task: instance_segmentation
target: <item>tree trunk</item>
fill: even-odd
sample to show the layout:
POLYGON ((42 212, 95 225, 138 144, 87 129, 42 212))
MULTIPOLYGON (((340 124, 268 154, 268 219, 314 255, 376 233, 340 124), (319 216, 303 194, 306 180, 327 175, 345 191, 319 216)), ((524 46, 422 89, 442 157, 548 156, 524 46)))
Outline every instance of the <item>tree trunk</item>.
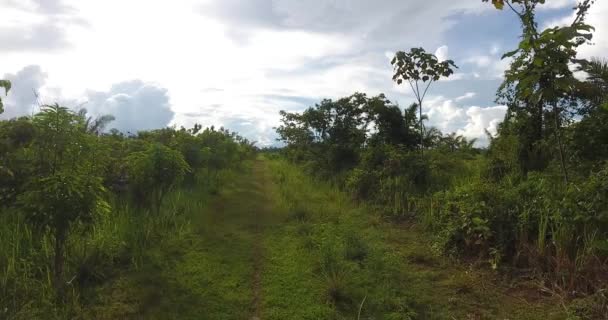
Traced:
POLYGON ((554 132, 558 143, 560 158, 561 165, 564 177, 565 184, 568 185, 569 181, 568 173, 565 159, 564 150, 561 138, 560 130, 559 117, 559 110, 557 105, 554 105, 554 117, 555 125, 554 132))
POLYGON ((62 225, 57 225, 55 232, 55 245, 54 268, 54 283, 56 292, 57 302, 62 304, 65 300, 65 289, 64 276, 65 244, 67 236, 67 228, 62 225))
POLYGON ((422 101, 419 100, 419 112, 420 122, 421 144, 421 154, 424 155, 424 132, 424 127, 422 113, 422 101))

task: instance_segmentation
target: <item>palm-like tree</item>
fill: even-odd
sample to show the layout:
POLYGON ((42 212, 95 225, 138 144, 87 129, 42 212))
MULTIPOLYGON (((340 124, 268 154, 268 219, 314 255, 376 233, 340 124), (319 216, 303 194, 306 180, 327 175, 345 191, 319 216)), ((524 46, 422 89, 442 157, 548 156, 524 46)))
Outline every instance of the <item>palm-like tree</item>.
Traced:
POLYGON ((432 127, 427 130, 424 131, 423 140, 423 145, 431 148, 438 145, 441 141, 442 137, 442 134, 440 130, 434 127, 432 127))
POLYGON ((608 59, 604 58, 592 58, 586 66, 585 70, 589 75, 589 80, 602 86, 605 88, 608 87, 608 59))
POLYGON ((586 60, 580 61, 581 65, 580 70, 586 72, 588 76, 586 81, 581 83, 580 90, 583 96, 587 97, 592 103, 596 107, 608 102, 608 59, 602 58, 593 58, 587 62, 586 60))
POLYGON ((102 115, 95 118, 91 116, 86 117, 88 112, 85 108, 81 108, 78 113, 81 118, 85 119, 84 128, 85 132, 97 135, 101 134, 109 123, 115 120, 115 117, 112 115, 102 115))
POLYGON ((472 150, 477 139, 472 139, 470 140, 465 137, 454 132, 447 134, 440 138, 441 144, 448 148, 450 152, 454 152, 457 150, 468 151, 472 150))

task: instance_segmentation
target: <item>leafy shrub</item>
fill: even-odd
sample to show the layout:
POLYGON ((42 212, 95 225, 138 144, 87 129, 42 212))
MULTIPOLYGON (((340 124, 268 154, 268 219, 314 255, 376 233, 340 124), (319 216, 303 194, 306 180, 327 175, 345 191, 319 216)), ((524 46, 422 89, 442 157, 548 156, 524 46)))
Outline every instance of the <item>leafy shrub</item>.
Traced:
POLYGON ((360 168, 356 168, 349 172, 345 182, 346 189, 350 191, 356 199, 369 199, 378 192, 378 188, 379 178, 377 173, 373 171, 368 171, 360 168))
POLYGON ((513 199, 509 198, 509 194, 496 185, 480 182, 463 186, 451 191, 437 194, 436 198, 438 206, 438 218, 443 227, 442 234, 444 238, 446 249, 452 247, 467 255, 476 254, 482 256, 488 255, 490 248, 500 248, 503 252, 512 250, 514 236, 513 232, 517 224, 516 212, 513 199))
POLYGON ((160 144, 152 144, 147 150, 131 154, 127 159, 127 168, 129 176, 129 180, 132 188, 139 196, 149 203, 149 205, 158 214, 163 201, 168 192, 177 186, 182 180, 185 174, 190 171, 190 168, 184 159, 181 153, 160 144))

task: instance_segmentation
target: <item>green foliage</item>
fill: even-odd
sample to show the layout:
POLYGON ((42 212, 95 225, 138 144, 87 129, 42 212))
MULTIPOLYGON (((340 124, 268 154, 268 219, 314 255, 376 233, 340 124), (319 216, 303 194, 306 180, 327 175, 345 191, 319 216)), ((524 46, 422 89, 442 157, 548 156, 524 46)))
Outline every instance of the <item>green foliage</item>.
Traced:
MULTIPOLYGON (((406 81, 416 84, 418 81, 422 81, 423 83, 437 81, 442 77, 448 77, 453 74, 453 68, 457 68, 452 60, 440 61, 435 55, 428 53, 422 48, 412 48, 410 52, 405 52, 401 51, 397 52, 391 62, 395 69, 395 73, 393 79, 397 84, 401 84, 406 81)), ((425 97, 422 94, 421 98, 425 97)))
POLYGON ((577 59, 577 48, 589 42, 592 38, 593 27, 585 23, 586 14, 594 1, 586 0, 577 4, 575 17, 571 25, 549 28, 539 32, 536 20, 536 7, 545 1, 492 1, 498 7, 502 7, 506 2, 522 23, 522 39, 517 49, 504 55, 503 58, 513 58, 511 66, 505 73, 505 80, 499 91, 499 100, 510 108, 506 120, 514 122, 509 126, 520 138, 519 157, 524 174, 529 171, 544 170, 549 165, 547 144, 557 146, 555 154, 559 156, 564 181, 568 184, 568 156, 564 146, 561 128, 564 123, 568 123, 572 115, 582 105, 576 102, 581 93, 581 85, 579 80, 574 77, 570 65, 576 63, 584 63, 577 59), (552 134, 554 141, 548 142, 552 134))
POLYGON ((41 112, 33 116, 0 121, 0 266, 0 318, 86 318, 84 309, 97 294, 96 290, 112 281, 119 272, 140 268, 147 262, 152 245, 181 238, 188 229, 188 222, 182 215, 184 211, 197 212, 201 196, 219 190, 225 171, 239 168, 242 162, 254 155, 255 149, 248 140, 226 130, 202 129, 199 125, 190 130, 169 128, 127 136, 115 130, 105 134, 104 128, 114 118, 109 115, 96 118, 87 117, 86 110, 75 112, 58 105, 41 107, 41 112), (198 192, 186 200, 176 198, 186 173, 190 179, 188 188, 198 192), (142 215, 138 209, 143 204, 155 208, 156 215, 142 215), (207 183, 213 175, 214 184, 207 183))
MULTIPOLYGON (((370 203, 392 218, 417 219, 434 235, 433 247, 439 251, 475 259, 495 269, 514 268, 542 280, 549 289, 569 297, 573 292, 594 294, 606 289, 607 253, 608 226, 605 221, 606 193, 605 179, 606 161, 606 86, 608 80, 605 61, 594 59, 590 61, 577 59, 577 49, 591 40, 593 28, 584 22, 592 1, 582 1, 577 6, 574 21, 569 25, 539 31, 536 19, 536 8, 545 1, 515 1, 491 1, 498 10, 507 7, 516 13, 522 25, 522 41, 517 49, 504 55, 513 60, 498 94, 498 101, 508 106, 508 111, 495 136, 488 134, 491 143, 486 150, 474 148, 475 140, 468 140, 454 133, 444 134, 433 128, 425 131, 423 127, 424 114, 415 115, 431 83, 452 74, 453 61, 439 62, 437 58, 421 49, 397 53, 392 62, 395 72, 393 79, 399 84, 408 81, 419 103, 403 111, 380 96, 363 100, 355 113, 342 112, 328 101, 308 110, 301 114, 282 112, 283 124, 277 131, 287 145, 283 154, 317 176, 327 178, 337 186, 342 187, 358 200, 370 203), (574 77, 572 65, 577 65, 590 76, 583 81, 574 77), (351 153, 336 163, 333 152, 348 146, 351 153), (345 123, 350 123, 351 131, 339 131, 345 123), (430 149, 424 153, 414 152, 419 149, 430 149), (357 132, 339 135, 333 132, 357 132), (351 118, 331 118, 337 115, 351 118)), ((342 244, 352 252, 364 251, 358 242, 348 240, 342 244)), ((353 252, 347 260, 358 260, 353 252)))
POLYGON ((190 171, 190 168, 184 159, 181 153, 177 151, 156 143, 147 148, 147 150, 133 153, 127 157, 127 170, 132 188, 148 202, 148 206, 154 209, 156 213, 159 213, 163 200, 167 194, 181 182, 185 174, 190 171))
POLYGON ((514 297, 512 286, 505 296, 495 287, 489 288, 490 279, 496 276, 470 267, 458 267, 435 253, 431 248, 433 237, 423 233, 419 228, 382 222, 375 209, 363 203, 351 203, 349 194, 342 192, 302 171, 300 167, 279 159, 264 162, 274 182, 269 193, 277 215, 289 214, 293 203, 311 213, 306 223, 306 232, 301 232, 303 223, 283 218, 281 228, 268 228, 266 242, 269 259, 265 273, 265 306, 269 319, 302 318, 318 318, 351 319, 359 314, 360 319, 461 319, 473 318, 564 319, 563 313, 553 304, 523 304, 520 296, 514 297))
MULTIPOLYGON (((7 80, 0 80, 0 88, 4 88, 5 92, 7 95, 11 88, 11 82, 7 80)), ((4 112, 4 107, 3 105, 1 97, 0 99, 0 114, 4 112)))
MULTIPOLYGON (((422 105, 425 97, 432 83, 437 81, 443 77, 448 77, 454 73, 453 68, 458 68, 452 60, 440 61, 434 54, 428 53, 422 48, 413 48, 408 52, 398 51, 391 61, 394 69, 393 81, 400 85, 405 81, 409 84, 417 100, 419 109, 420 133, 424 137, 424 127, 423 123, 424 119, 422 112, 422 105)), ((425 145, 421 136, 421 148, 424 149, 425 145)))
POLYGON ((54 273, 54 282, 57 292, 57 297, 61 300, 65 298, 63 273, 64 263, 64 250, 71 226, 75 223, 91 222, 93 214, 106 212, 110 209, 103 197, 105 192, 101 178, 95 174, 98 168, 94 162, 94 141, 81 131, 82 118, 62 106, 55 105, 43 107, 41 112, 31 120, 37 134, 30 144, 35 156, 29 164, 32 168, 33 175, 25 177, 22 192, 18 197, 19 204, 32 222, 44 230, 50 230, 55 242, 54 273))

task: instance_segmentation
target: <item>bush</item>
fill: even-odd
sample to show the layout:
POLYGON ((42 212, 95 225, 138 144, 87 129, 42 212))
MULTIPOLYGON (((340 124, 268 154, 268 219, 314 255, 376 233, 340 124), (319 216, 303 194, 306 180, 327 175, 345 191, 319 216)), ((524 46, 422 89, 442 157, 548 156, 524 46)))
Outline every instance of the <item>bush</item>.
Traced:
POLYGON ((445 249, 454 249, 466 255, 488 256, 491 248, 498 248, 502 252, 512 252, 514 243, 514 231, 517 225, 516 208, 516 203, 504 189, 494 184, 480 182, 462 186, 452 191, 436 194, 435 198, 437 205, 439 223, 445 249))

